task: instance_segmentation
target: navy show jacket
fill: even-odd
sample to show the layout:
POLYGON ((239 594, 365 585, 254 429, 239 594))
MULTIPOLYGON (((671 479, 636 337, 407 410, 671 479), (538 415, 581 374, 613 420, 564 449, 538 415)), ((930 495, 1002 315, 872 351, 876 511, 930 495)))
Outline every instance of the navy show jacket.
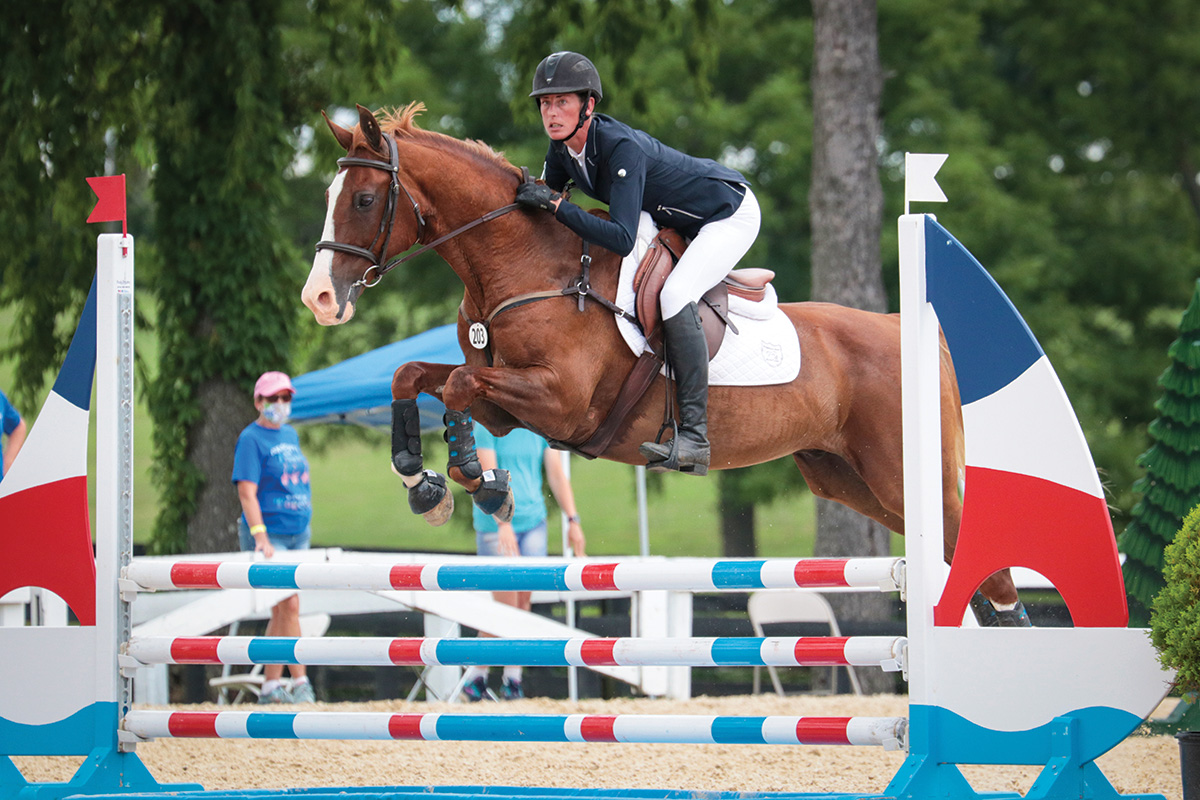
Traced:
POLYGON ((584 152, 587 173, 583 175, 564 142, 551 141, 546 158, 544 180, 553 190, 562 191, 570 178, 589 196, 609 205, 610 220, 602 219, 569 202, 561 202, 555 217, 586 240, 625 256, 634 249, 640 212, 645 209, 660 227, 674 228, 692 239, 705 224, 730 217, 738 209, 749 183, 741 174, 710 159, 695 158, 667 146, 647 134, 607 116, 594 113, 584 152))

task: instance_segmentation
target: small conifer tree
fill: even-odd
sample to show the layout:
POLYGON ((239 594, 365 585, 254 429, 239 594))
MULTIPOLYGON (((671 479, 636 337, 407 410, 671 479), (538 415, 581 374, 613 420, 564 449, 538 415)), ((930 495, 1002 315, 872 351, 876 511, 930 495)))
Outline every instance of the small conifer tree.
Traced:
POLYGON ((1148 625, 1151 604, 1164 585, 1164 551, 1174 538, 1185 515, 1200 503, 1200 281, 1196 281, 1196 290, 1180 324, 1180 334, 1167 351, 1172 362, 1158 381, 1164 392, 1156 404, 1158 416, 1148 428, 1153 445, 1137 461, 1147 472, 1132 487, 1143 496, 1133 510, 1131 521, 1120 537, 1119 544, 1126 557, 1123 571, 1130 608, 1130 623, 1136 626, 1148 625))

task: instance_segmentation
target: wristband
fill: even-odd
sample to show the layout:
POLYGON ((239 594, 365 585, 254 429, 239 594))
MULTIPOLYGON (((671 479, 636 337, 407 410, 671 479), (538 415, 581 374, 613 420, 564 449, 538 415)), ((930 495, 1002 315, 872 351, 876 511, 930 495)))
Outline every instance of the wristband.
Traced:
POLYGON ((581 521, 579 515, 570 515, 567 517, 568 523, 574 523, 579 524, 581 521))
POLYGON ((261 533, 265 534, 267 531, 265 524, 258 524, 250 527, 250 534, 255 535, 261 533))

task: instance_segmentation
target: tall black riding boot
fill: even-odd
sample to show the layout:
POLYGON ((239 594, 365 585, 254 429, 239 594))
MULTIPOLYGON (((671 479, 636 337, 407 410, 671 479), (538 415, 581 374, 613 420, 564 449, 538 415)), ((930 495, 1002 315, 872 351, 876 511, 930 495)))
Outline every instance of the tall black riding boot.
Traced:
POLYGON ((674 316, 664 321, 664 327, 667 352, 675 380, 680 419, 677 436, 665 443, 645 442, 638 450, 648 461, 648 467, 657 471, 675 470, 698 475, 706 475, 710 461, 710 447, 707 437, 707 414, 709 353, 699 317, 697 303, 691 302, 674 316))

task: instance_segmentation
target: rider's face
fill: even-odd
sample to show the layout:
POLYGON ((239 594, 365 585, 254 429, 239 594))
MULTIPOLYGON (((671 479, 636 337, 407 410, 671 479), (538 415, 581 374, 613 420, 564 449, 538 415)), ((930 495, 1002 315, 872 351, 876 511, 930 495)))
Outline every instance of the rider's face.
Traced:
POLYGON ((565 94, 545 95, 539 98, 539 107, 544 129, 550 138, 558 141, 569 135, 575 128, 579 121, 579 117, 582 101, 578 94, 572 93, 565 94))

